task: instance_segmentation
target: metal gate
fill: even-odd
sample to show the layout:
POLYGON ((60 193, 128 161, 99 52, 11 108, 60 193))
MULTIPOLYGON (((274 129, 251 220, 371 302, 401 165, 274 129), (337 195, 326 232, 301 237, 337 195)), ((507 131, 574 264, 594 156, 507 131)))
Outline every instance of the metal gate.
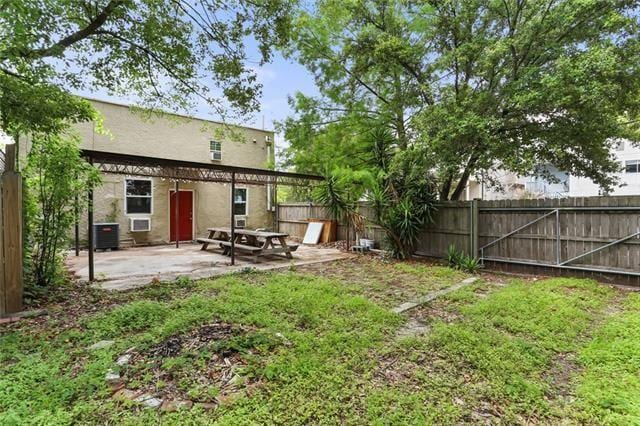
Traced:
POLYGON ((524 207, 520 208, 508 207, 494 207, 480 208, 479 212, 540 212, 540 216, 479 247, 479 259, 482 264, 487 261, 525 265, 549 267, 561 269, 578 270, 592 272, 613 273, 640 277, 640 264, 633 270, 575 265, 574 262, 586 258, 606 249, 636 238, 640 240, 640 220, 636 230, 612 241, 605 242, 600 246, 580 254, 563 259, 562 254, 561 214, 565 212, 578 211, 586 212, 590 211, 605 212, 627 212, 640 211, 640 207, 607 207, 600 207, 524 207), (549 217, 555 217, 554 233, 555 243, 555 262, 544 262, 529 260, 510 259, 486 255, 486 250, 549 217))

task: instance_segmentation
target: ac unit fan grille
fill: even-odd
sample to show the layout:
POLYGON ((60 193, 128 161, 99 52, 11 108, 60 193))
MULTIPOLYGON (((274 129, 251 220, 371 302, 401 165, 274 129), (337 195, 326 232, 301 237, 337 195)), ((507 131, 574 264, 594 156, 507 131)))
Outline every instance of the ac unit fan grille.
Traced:
POLYGON ((148 231, 150 230, 150 219, 144 218, 146 219, 132 219, 131 222, 131 231, 137 232, 148 231))

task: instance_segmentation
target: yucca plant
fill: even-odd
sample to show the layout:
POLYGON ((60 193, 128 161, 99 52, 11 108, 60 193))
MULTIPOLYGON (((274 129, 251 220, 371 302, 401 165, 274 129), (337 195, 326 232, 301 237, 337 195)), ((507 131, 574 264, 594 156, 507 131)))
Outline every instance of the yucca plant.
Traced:
POLYGON ((461 259, 463 255, 462 251, 457 250, 455 245, 452 244, 448 246, 446 254, 446 258, 448 266, 454 268, 458 268, 461 262, 461 259))
POLYGON ((453 244, 448 246, 446 254, 446 259, 449 267, 460 270, 470 273, 476 273, 481 266, 478 259, 472 256, 466 255, 463 251, 459 250, 453 244))
POLYGON ((473 274, 477 272, 481 265, 480 264, 478 259, 471 256, 467 256, 465 255, 461 261, 460 264, 460 268, 464 271, 473 274))
POLYGON ((312 194, 315 202, 326 207, 333 220, 337 220, 343 215, 353 210, 353 202, 349 196, 349 191, 348 187, 342 179, 337 174, 329 174, 322 183, 315 187, 312 194))
POLYGON ((387 173, 380 173, 377 182, 369 192, 369 198, 376 212, 376 219, 378 223, 385 231, 390 249, 394 257, 403 259, 412 255, 421 233, 432 220, 432 215, 435 210, 436 196, 434 180, 428 171, 430 169, 428 161, 416 151, 410 150, 396 156, 387 173))

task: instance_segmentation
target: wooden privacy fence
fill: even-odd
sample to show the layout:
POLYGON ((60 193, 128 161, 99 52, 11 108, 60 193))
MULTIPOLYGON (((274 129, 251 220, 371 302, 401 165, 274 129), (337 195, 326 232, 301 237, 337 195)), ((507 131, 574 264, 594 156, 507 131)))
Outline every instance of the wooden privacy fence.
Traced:
POLYGON ((22 310, 23 285, 22 238, 22 177, 15 169, 15 145, 7 145, 4 152, 0 151, 0 317, 9 314, 22 310))
MULTIPOLYGON (((458 248, 479 258, 481 262, 493 268, 537 272, 543 270, 557 274, 569 273, 584 276, 593 276, 621 283, 640 286, 640 196, 617 196, 535 200, 453 201, 440 203, 432 224, 422 233, 417 245, 417 254, 443 258, 449 245, 454 245, 458 248)), ((304 232, 306 219, 310 217, 326 218, 324 208, 308 204, 282 204, 278 209, 280 229, 300 237, 304 232)), ((384 241, 384 234, 375 227, 371 227, 364 233, 379 242, 384 241)), ((362 205, 361 210, 368 218, 374 217, 370 206, 362 205)), ((344 238, 346 234, 346 226, 341 223, 339 237, 344 238)))
MULTIPOLYGON (((278 230, 299 238, 303 238, 307 227, 308 219, 331 219, 330 215, 325 207, 311 203, 284 203, 278 205, 276 219, 278 230)), ((373 239, 377 241, 383 241, 384 237, 384 232, 378 227, 371 224, 370 219, 364 233, 361 237, 373 239)), ((337 239, 341 240, 346 240, 348 227, 342 219, 338 225, 337 239)), ((374 217, 374 213, 372 208, 364 203, 360 203, 359 212, 369 219, 374 217)), ((349 229, 349 235, 351 240, 355 240, 355 234, 353 229, 349 229)))

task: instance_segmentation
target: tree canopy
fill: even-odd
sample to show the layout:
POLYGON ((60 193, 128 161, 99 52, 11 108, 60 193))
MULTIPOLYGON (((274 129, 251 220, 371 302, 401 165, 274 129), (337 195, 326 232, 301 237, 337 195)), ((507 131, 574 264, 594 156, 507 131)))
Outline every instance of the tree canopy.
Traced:
POLYGON ((433 166, 441 199, 459 199, 470 178, 501 168, 521 174, 544 173, 548 163, 576 175, 589 177, 606 189, 612 189, 619 166, 609 151, 616 138, 640 139, 638 115, 640 103, 640 71, 639 2, 626 0, 471 0, 423 1, 385 0, 351 1, 320 0, 312 11, 298 13, 293 31, 295 41, 288 52, 313 72, 321 95, 315 99, 298 93, 291 101, 297 113, 284 122, 285 134, 291 145, 286 160, 297 168, 316 171, 328 163, 350 168, 377 167, 374 154, 382 148, 396 154, 411 148, 420 150, 433 166), (381 128, 391 130, 392 138, 382 147, 370 133, 381 128))
POLYGON ((52 106, 54 117, 63 101, 69 120, 86 120, 88 104, 63 98, 69 89, 100 89, 116 95, 136 95, 143 106, 158 107, 171 110, 188 109, 203 101, 218 115, 226 116, 230 112, 242 114, 257 110, 261 88, 248 62, 252 60, 258 65, 270 60, 272 51, 287 38, 290 25, 290 0, 268 0, 257 2, 246 0, 95 0, 89 1, 67 0, 0 0, 0 106, 5 129, 14 126, 20 128, 31 123, 38 128, 44 128, 41 120, 44 107, 52 106), (259 52, 256 59, 248 57, 246 44, 249 36, 255 40, 259 52))

